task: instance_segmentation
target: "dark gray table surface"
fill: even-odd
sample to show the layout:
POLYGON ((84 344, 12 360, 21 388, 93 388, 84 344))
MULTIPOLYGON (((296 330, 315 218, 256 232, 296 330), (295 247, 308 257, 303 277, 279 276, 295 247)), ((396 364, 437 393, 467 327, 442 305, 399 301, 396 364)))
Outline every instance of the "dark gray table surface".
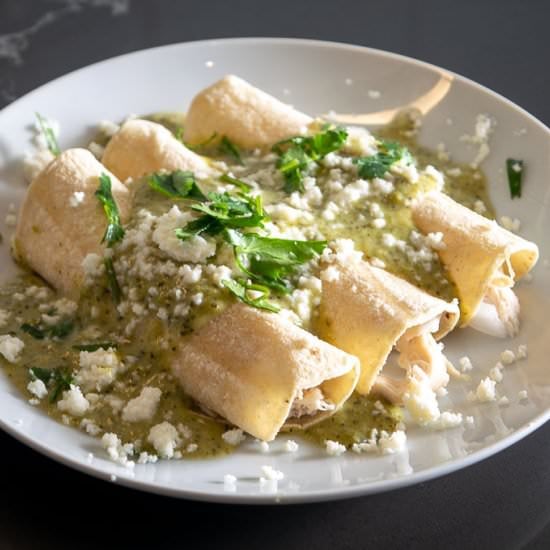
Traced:
MULTIPOLYGON (((244 507, 194 503, 144 494, 88 477, 54 463, 0 432, 0 549, 99 548, 222 548, 226 549, 275 548, 355 549, 360 548, 550 548, 550 425, 546 425, 513 447, 477 465, 439 479, 391 493, 331 503, 288 507, 244 507)), ((0 108, 39 85, 72 70, 108 57, 156 45, 214 37, 245 36, 290 36, 343 41, 394 51, 437 64, 471 78, 505 95, 550 125, 549 31, 550 3, 543 0, 517 1, 388 0, 384 1, 319 0, 266 2, 246 0, 161 1, 127 0, 0 0, 0 108)))

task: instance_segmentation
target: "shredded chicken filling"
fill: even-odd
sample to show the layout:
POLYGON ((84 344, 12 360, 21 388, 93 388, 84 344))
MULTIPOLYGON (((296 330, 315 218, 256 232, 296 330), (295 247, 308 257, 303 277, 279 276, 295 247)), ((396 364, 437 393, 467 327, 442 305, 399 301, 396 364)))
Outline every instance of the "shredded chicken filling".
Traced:
POLYGON ((484 297, 473 317, 470 322, 470 326, 475 329, 486 334, 502 338, 515 336, 519 330, 519 316, 520 310, 519 301, 513 289, 514 280, 513 271, 509 263, 505 263, 495 274, 488 287, 484 297))
POLYGON ((300 390, 293 402, 288 418, 300 418, 304 416, 309 416, 321 411, 327 411, 334 410, 335 405, 325 398, 320 388, 317 387, 304 390, 300 390))

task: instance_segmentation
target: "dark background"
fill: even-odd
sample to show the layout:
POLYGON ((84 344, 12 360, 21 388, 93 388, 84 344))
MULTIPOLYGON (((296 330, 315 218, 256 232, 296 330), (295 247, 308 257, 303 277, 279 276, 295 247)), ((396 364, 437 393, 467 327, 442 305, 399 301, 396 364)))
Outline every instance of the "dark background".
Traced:
MULTIPOLYGON (((391 493, 339 502, 287 507, 244 507, 201 504, 144 494, 91 478, 58 465, 0 432, 0 550, 76 548, 170 548, 271 549, 458 548, 550 548, 550 424, 499 455, 447 477, 391 493)), ((103 0, 0 0, 0 108, 38 86, 73 69, 119 54, 158 45, 206 38, 238 36, 289 36, 343 41, 389 50, 437 64, 478 81, 518 103, 548 125, 550 121, 549 21, 550 2, 539 0, 510 1, 394 0, 379 1, 219 0, 187 1, 103 0)), ((102 101, 109 101, 107 89, 102 101)))

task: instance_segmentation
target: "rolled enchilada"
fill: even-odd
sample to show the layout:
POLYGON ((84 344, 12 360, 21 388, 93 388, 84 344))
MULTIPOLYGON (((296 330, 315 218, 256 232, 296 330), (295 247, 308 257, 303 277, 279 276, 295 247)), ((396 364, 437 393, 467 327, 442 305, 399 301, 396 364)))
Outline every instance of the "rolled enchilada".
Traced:
POLYGON ((302 134, 313 119, 287 105, 236 76, 229 75, 197 94, 193 100, 187 114, 184 129, 184 141, 193 145, 202 143, 210 139, 215 135, 219 137, 225 136, 237 145, 246 149, 271 146, 276 142, 291 136, 302 134))
POLYGON ((238 303, 212 319, 179 346, 172 363, 172 370, 186 392, 199 403, 257 438, 268 441, 272 440, 283 427, 306 427, 334 413, 345 401, 354 390, 359 374, 359 362, 357 358, 326 343, 277 314, 267 313, 238 303))
POLYGON ((129 178, 137 178, 147 174, 161 170, 171 171, 178 170, 187 170, 196 172, 198 176, 209 173, 210 168, 205 159, 187 148, 173 136, 171 132, 161 125, 150 121, 138 119, 132 119, 123 124, 119 131, 114 135, 107 145, 102 158, 103 164, 117 176, 121 181, 125 181, 129 178))
POLYGON ((102 238, 107 224, 107 220, 100 203, 94 195, 99 185, 99 177, 103 174, 110 176, 112 193, 118 206, 122 222, 126 222, 130 214, 131 198, 128 188, 104 167, 87 149, 69 149, 62 153, 40 172, 30 185, 21 208, 14 240, 14 251, 17 258, 39 274, 58 290, 67 295, 77 295, 84 277, 82 262, 89 253, 103 254, 102 238))
POLYGON ((431 192, 418 197, 413 206, 413 221, 423 233, 442 232, 444 245, 438 253, 458 291, 462 314, 461 323, 497 336, 515 335, 519 328, 519 303, 512 288, 515 282, 530 271, 538 259, 538 246, 504 229, 496 223, 459 204, 446 195, 438 192, 431 192))
MULTIPOLYGON (((319 318, 319 333, 321 338, 343 350, 358 357, 361 362, 361 373, 357 388, 358 393, 368 394, 373 388, 383 366, 394 346, 400 353, 399 364, 406 369, 416 364, 424 369, 434 389, 443 386, 448 382, 447 361, 436 342, 452 330, 458 321, 459 311, 456 302, 447 303, 424 292, 402 279, 363 260, 346 262, 336 259, 322 273, 322 295, 319 318)), ((392 393, 389 386, 380 384, 378 389, 385 394, 392 393)))

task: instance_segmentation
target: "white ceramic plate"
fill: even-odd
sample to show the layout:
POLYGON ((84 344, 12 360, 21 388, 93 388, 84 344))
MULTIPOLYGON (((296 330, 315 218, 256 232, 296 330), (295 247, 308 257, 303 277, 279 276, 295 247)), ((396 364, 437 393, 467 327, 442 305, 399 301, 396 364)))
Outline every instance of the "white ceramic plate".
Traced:
MULTIPOLYGON (((445 431, 408 430, 408 451, 397 455, 379 456, 346 454, 336 458, 303 443, 296 454, 283 453, 285 436, 270 445, 270 453, 262 454, 252 440, 231 457, 213 460, 169 461, 136 467, 134 473, 107 460, 98 441, 50 420, 33 407, 0 374, 0 426, 15 437, 48 456, 93 475, 147 491, 194 499, 243 503, 292 502, 327 500, 384 491, 440 476, 490 456, 526 436, 550 417, 550 370, 547 365, 550 337, 550 325, 545 321, 550 310, 549 243, 542 230, 549 227, 550 199, 550 132, 544 125, 504 98, 468 80, 438 68, 408 58, 356 46, 301 40, 275 39, 232 39, 180 44, 125 55, 81 69, 35 90, 0 112, 0 221, 2 225, 10 202, 19 203, 26 189, 20 164, 22 155, 30 146, 30 128, 35 110, 61 121, 61 147, 88 143, 100 119, 120 120, 129 114, 185 109, 194 93, 226 74, 234 73, 312 115, 329 112, 371 114, 371 120, 386 121, 390 112, 415 103, 426 113, 420 141, 433 147, 442 142, 457 160, 471 161, 476 152, 459 140, 464 133, 472 134, 477 113, 486 113, 497 119, 497 128, 491 139, 491 153, 483 166, 490 180, 492 198, 499 214, 520 218, 522 235, 539 243, 542 256, 531 283, 518 287, 524 316, 520 337, 508 342, 492 339, 469 330, 458 330, 446 339, 446 351, 452 360, 468 354, 476 367, 470 384, 451 381, 449 395, 442 399, 443 408, 473 416, 476 424, 445 431), (507 367, 497 393, 509 397, 510 406, 468 403, 466 396, 495 363, 504 348, 516 349, 521 342, 529 345, 529 359, 507 367), (524 159, 526 166, 523 198, 511 201, 504 171, 506 157, 524 159), (270 465, 286 474, 276 493, 258 483, 262 465, 270 465), (236 493, 224 491, 223 474, 237 475, 236 493), (528 398, 520 401, 517 393, 526 389, 528 398), (382 93, 377 99, 369 90, 382 93)), ((4 237, 0 261, 2 279, 14 272, 7 245, 10 229, 2 226, 4 237)))

